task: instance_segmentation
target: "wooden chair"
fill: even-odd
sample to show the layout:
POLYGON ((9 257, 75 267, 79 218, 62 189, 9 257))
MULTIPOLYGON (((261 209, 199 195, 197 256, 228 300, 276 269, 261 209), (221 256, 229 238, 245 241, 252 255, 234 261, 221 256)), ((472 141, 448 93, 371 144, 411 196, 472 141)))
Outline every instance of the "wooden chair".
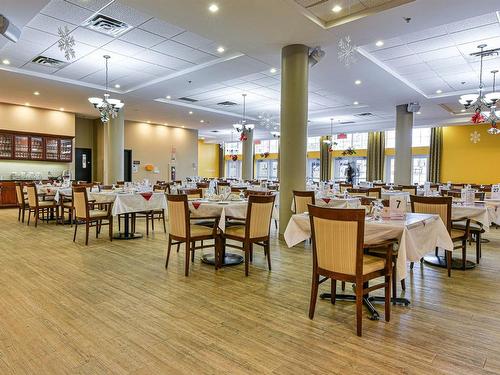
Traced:
POLYGON ((85 245, 88 245, 90 227, 96 227, 96 238, 98 238, 102 225, 109 225, 109 238, 111 242, 113 238, 113 218, 111 214, 111 204, 107 204, 107 209, 95 209, 95 203, 89 202, 86 187, 73 187, 72 199, 74 207, 75 226, 73 241, 74 243, 76 239, 77 231, 79 221, 85 221, 86 234, 85 245), (103 220, 108 222, 103 224, 103 220))
POLYGON ((44 200, 40 201, 36 186, 33 182, 26 185, 27 189, 28 201, 29 206, 28 215, 28 221, 27 223, 29 226, 30 222, 31 213, 33 213, 35 220, 35 227, 37 227, 38 220, 40 219, 40 212, 43 218, 47 213, 47 223, 50 215, 55 211, 56 219, 58 221, 58 216, 57 203, 53 200, 44 200))
POLYGON ((203 193, 202 189, 183 189, 182 192, 183 194, 187 195, 188 199, 199 199, 203 198, 203 193))
POLYGON ((25 198, 23 190, 23 186, 20 182, 15 184, 16 190, 16 198, 18 209, 18 221, 20 221, 24 224, 25 214, 26 210, 29 210, 29 206, 27 198, 25 198))
POLYGON ((231 187, 231 192, 234 193, 238 193, 238 194, 242 192, 244 192, 249 188, 245 187, 231 187))
POLYGON ((169 259, 172 245, 177 245, 179 250, 180 244, 185 243, 186 250, 185 257, 185 276, 189 275, 190 254, 193 262, 195 250, 212 247, 215 247, 216 270, 219 266, 219 252, 217 228, 217 221, 214 221, 214 226, 210 228, 190 223, 190 213, 188 205, 188 196, 184 194, 180 195, 167 195, 167 201, 169 216, 169 231, 167 255, 166 259, 165 268, 168 268, 169 259), (214 245, 203 245, 203 240, 214 240, 214 245), (202 246, 196 246, 196 241, 202 241, 202 246))
POLYGON ((60 193, 59 198, 60 214, 61 224, 65 225, 65 215, 67 211, 68 216, 70 223, 71 228, 73 224, 73 211, 74 211, 73 207, 72 196, 68 196, 61 194, 60 193))
POLYGON ((226 231, 222 234, 223 246, 239 249, 244 251, 245 255, 245 276, 249 275, 249 262, 253 260, 253 245, 258 245, 264 247, 264 253, 267 258, 269 271, 271 268, 270 241, 270 227, 275 197, 274 195, 264 196, 250 195, 248 199, 248 204, 246 217, 244 225, 237 225, 226 228, 226 231), (243 243, 242 246, 238 246, 230 244, 225 245, 227 239, 243 243))
POLYGON ((386 190, 391 190, 391 186, 392 188, 393 191, 402 191, 403 189, 403 187, 402 186, 398 186, 392 185, 392 186, 389 185, 382 187, 386 190))
MULTIPOLYGON (((452 228, 451 212, 452 208, 452 197, 423 197, 411 195, 410 198, 412 212, 419 213, 436 214, 440 216, 448 231, 454 244, 458 242, 458 245, 454 245, 454 249, 462 249, 462 267, 465 271, 466 259, 466 247, 469 234, 470 219, 466 220, 465 230, 452 228)), ((452 256, 451 251, 445 250, 447 270, 449 278, 451 275, 451 270, 452 256)), ((435 255, 438 256, 438 250, 436 247, 435 251, 435 255)))
POLYGON ((201 189, 202 191, 202 197, 206 196, 206 192, 208 191, 209 187, 209 183, 207 182, 197 182, 196 185, 197 189, 201 189))
POLYGON ((313 191, 295 191, 294 189, 293 193, 294 203, 294 212, 295 214, 308 212, 308 205, 315 205, 315 192, 313 191))
POLYGON ((217 184, 217 194, 221 194, 226 190, 230 190, 230 183, 228 182, 223 182, 219 181, 217 184))
POLYGON ((410 193, 410 195, 417 195, 417 186, 413 185, 404 185, 400 187, 402 187, 402 191, 410 193))
POLYGON ((349 194, 350 195, 356 197, 368 197, 368 189, 366 188, 348 188, 346 189, 349 194))
POLYGON ((311 293, 309 312, 309 318, 313 320, 319 284, 331 278, 331 303, 335 305, 336 295, 336 280, 356 283, 356 311, 357 335, 362 336, 362 317, 363 297, 370 292, 381 288, 385 288, 385 320, 390 321, 390 311, 392 264, 392 254, 389 248, 385 259, 364 254, 363 244, 364 240, 365 213, 364 209, 336 209, 316 207, 311 205, 309 209, 313 247, 313 267, 311 293), (384 277, 384 282, 373 286, 368 286, 368 282, 379 277, 384 277), (320 281, 321 276, 326 277, 320 281))
POLYGON ((353 188, 353 184, 345 183, 341 183, 339 184, 340 190, 340 192, 343 193, 346 189, 351 188, 353 188))
POLYGON ((378 199, 381 199, 381 192, 382 188, 380 187, 376 187, 372 188, 368 188, 367 191, 367 196, 370 197, 378 199))

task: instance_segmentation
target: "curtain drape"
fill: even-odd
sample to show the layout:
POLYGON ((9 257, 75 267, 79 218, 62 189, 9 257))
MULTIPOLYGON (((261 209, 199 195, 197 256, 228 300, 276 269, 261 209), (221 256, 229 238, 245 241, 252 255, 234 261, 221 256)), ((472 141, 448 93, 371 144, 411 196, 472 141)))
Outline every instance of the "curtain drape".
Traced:
POLYGON ((385 151, 385 132, 370 132, 368 138, 367 163, 367 180, 370 181, 384 180, 384 173, 385 151))
POLYGON ((431 128, 430 154, 429 152, 429 164, 428 168, 427 179, 429 182, 438 183, 440 182, 440 172, 442 150, 443 134, 443 130, 441 127, 431 128))
POLYGON ((329 136, 321 136, 320 139, 320 177, 321 181, 327 181, 331 179, 331 155, 329 151, 330 144, 324 142, 324 140, 329 140, 332 138, 329 136))

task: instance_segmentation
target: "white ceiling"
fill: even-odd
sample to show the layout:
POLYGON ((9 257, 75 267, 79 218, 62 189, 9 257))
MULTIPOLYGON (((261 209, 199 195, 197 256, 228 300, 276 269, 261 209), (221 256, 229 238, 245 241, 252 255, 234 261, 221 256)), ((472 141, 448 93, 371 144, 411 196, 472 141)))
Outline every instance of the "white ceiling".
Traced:
MULTIPOLYGON (((422 114, 416 117, 416 126, 458 122, 465 120, 456 101, 459 90, 476 88, 478 65, 468 55, 481 40, 493 47, 500 43, 499 25, 496 12, 500 6, 494 1, 473 2, 462 0, 421 0, 327 30, 314 23, 287 0, 218 0, 220 11, 211 15, 207 9, 209 2, 197 0, 172 0, 167 4, 153 0, 25 0, 21 6, 12 0, 7 7, 0 6, 0 13, 12 16, 23 30, 21 40, 15 44, 0 39, 0 60, 10 59, 10 66, 0 65, 0 101, 54 108, 62 107, 79 114, 98 117, 85 98, 102 94, 104 79, 104 54, 110 55, 110 78, 112 95, 125 101, 126 117, 132 120, 198 128, 201 135, 218 139, 230 137, 232 126, 242 115, 242 93, 247 93, 247 115, 258 127, 256 138, 266 138, 279 123, 280 99, 280 50, 287 44, 304 43, 310 46, 321 45, 327 56, 310 71, 309 105, 309 134, 319 135, 330 132, 330 118, 335 118, 335 131, 351 131, 390 128, 394 125, 395 105, 415 101, 422 103, 422 114), (129 23, 131 28, 117 38, 84 28, 85 21, 98 13, 129 23), (344 35, 350 35, 354 43, 360 46, 356 63, 347 69, 337 59, 337 42, 344 35), (76 40, 76 58, 68 62, 57 47, 59 26, 67 26, 76 40), (63 68, 48 68, 30 62, 39 54, 67 62, 63 68), (182 101, 181 96, 197 100, 194 104, 182 101), (384 47, 375 47, 376 40, 384 40, 384 47), (217 104, 226 101, 236 102, 228 107, 217 104), (225 48, 224 54, 216 51, 219 45, 225 48), (34 90, 42 92, 37 98, 32 95, 34 90), (408 25, 402 17, 413 17, 408 25), (438 89, 444 90, 440 96, 434 92, 438 89), (361 86, 353 83, 358 79, 362 81, 361 86), (358 116, 369 112, 372 116, 358 116)), ((498 58, 486 62, 488 69, 498 63, 498 58)))

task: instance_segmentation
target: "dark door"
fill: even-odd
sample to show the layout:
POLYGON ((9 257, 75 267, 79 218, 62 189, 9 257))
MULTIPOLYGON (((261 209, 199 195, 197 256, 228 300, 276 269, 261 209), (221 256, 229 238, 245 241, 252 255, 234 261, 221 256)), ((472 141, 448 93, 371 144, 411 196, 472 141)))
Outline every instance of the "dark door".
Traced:
POLYGON ((129 182, 133 181, 132 180, 132 150, 124 150, 124 181, 129 182))
POLYGON ((79 181, 83 181, 92 182, 92 150, 85 148, 75 148, 75 180, 79 181))

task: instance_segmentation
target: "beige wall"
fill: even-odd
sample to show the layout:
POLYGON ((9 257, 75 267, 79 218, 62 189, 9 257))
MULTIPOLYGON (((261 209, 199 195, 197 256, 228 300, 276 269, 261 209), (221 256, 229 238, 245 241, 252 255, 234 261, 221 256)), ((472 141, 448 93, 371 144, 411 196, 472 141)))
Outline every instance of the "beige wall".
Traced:
POLYGON ((197 174, 197 170, 193 170, 193 162, 197 169, 198 156, 198 132, 195 130, 169 127, 158 125, 125 121, 125 149, 132 149, 132 159, 140 161, 139 169, 137 173, 132 174, 133 181, 147 178, 154 183, 157 180, 169 180, 169 167, 171 156, 172 147, 176 147, 176 162, 177 178, 180 179, 197 174), (159 169, 159 174, 146 171, 144 165, 150 164, 159 169))
POLYGON ((71 113, 10 104, 0 103, 0 129, 4 130, 37 133, 52 135, 71 136, 75 136, 75 115, 71 113))
POLYGON ((75 122, 75 147, 80 148, 88 148, 92 149, 94 144, 94 120, 76 117, 75 122))

